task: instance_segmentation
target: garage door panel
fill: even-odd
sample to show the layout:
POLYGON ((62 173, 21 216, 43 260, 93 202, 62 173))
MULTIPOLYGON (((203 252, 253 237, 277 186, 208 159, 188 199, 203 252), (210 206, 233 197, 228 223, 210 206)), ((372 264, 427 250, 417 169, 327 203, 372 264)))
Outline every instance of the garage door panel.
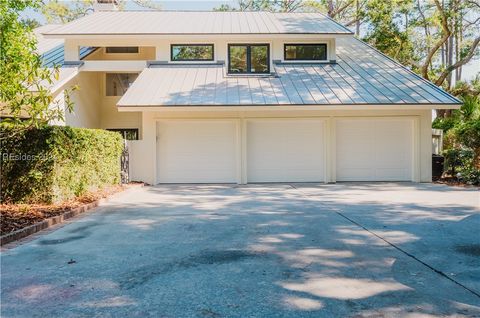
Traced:
POLYGON ((291 120, 257 120, 248 122, 247 127, 247 178, 249 182, 305 182, 324 181, 324 120, 291 120))
POLYGON ((231 183, 236 182, 236 123, 232 121, 195 121, 163 121, 158 124, 157 160, 158 182, 163 183, 231 183))
POLYGON ((364 119, 338 119, 336 123, 336 180, 341 181, 408 181, 412 179, 413 153, 413 119, 390 119, 366 118, 364 119))

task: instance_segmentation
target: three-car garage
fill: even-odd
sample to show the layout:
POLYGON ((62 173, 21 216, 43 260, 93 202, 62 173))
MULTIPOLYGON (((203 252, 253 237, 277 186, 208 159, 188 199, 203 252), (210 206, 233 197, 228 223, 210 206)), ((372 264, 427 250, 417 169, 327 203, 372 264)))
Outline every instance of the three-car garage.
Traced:
POLYGON ((347 181, 414 181, 416 148, 415 117, 310 117, 306 118, 255 118, 201 119, 166 119, 157 121, 156 167, 157 183, 250 183, 273 182, 324 182, 347 181))

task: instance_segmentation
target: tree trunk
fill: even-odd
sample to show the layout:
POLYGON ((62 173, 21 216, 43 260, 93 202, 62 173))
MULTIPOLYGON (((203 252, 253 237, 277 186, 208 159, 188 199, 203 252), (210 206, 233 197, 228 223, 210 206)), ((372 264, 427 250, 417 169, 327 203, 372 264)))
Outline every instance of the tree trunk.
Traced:
MULTIPOLYGON (((462 44, 463 38, 463 32, 462 28, 463 28, 462 22, 463 18, 463 10, 462 12, 461 8, 456 17, 456 37, 455 35, 456 41, 456 57, 455 62, 459 61, 461 57, 460 56, 460 49, 462 44)), ((455 77, 456 81, 461 81, 462 77, 462 70, 463 66, 461 66, 456 69, 455 73, 455 77)))
POLYGON ((328 0, 327 2, 328 12, 327 12, 329 17, 333 18, 334 16, 334 5, 333 0, 328 0))
MULTIPOLYGON (((447 67, 451 67, 453 63, 453 48, 454 40, 453 36, 450 36, 448 43, 448 50, 447 63, 447 67)), ((450 72, 447 77, 447 89, 451 89, 452 87, 452 72, 450 72)))
POLYGON ((359 37, 360 31, 360 0, 356 0, 356 31, 355 33, 357 37, 359 37))

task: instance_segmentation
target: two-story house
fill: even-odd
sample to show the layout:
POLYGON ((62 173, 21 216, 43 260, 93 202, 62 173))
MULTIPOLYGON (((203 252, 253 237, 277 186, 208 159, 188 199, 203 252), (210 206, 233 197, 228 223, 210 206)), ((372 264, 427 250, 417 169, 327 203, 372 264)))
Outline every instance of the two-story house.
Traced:
POLYGON ((130 178, 151 183, 250 183, 254 182, 431 181, 431 125, 432 109, 458 108, 461 104, 457 99, 356 38, 350 30, 319 13, 217 12, 115 11, 97 12, 62 26, 49 27, 42 31, 42 41, 61 41, 60 45, 44 54, 49 63, 59 62, 63 65, 61 76, 55 87, 57 99, 62 100, 62 90, 72 84, 78 84, 80 89, 74 93, 75 112, 66 116, 66 125, 119 130, 129 139, 138 139, 130 142, 130 178))

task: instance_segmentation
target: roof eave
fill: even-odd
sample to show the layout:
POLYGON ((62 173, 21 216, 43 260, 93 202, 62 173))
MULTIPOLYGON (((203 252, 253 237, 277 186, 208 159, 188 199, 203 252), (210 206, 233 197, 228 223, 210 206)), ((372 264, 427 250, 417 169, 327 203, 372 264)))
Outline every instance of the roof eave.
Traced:
POLYGON ((336 110, 361 111, 366 110, 422 110, 445 109, 458 109, 462 106, 458 103, 432 104, 304 104, 300 105, 284 104, 276 104, 272 105, 260 104, 236 105, 131 105, 121 104, 120 100, 116 107, 120 111, 179 111, 185 110, 186 111, 265 111, 288 110, 323 110, 327 111, 336 110))

